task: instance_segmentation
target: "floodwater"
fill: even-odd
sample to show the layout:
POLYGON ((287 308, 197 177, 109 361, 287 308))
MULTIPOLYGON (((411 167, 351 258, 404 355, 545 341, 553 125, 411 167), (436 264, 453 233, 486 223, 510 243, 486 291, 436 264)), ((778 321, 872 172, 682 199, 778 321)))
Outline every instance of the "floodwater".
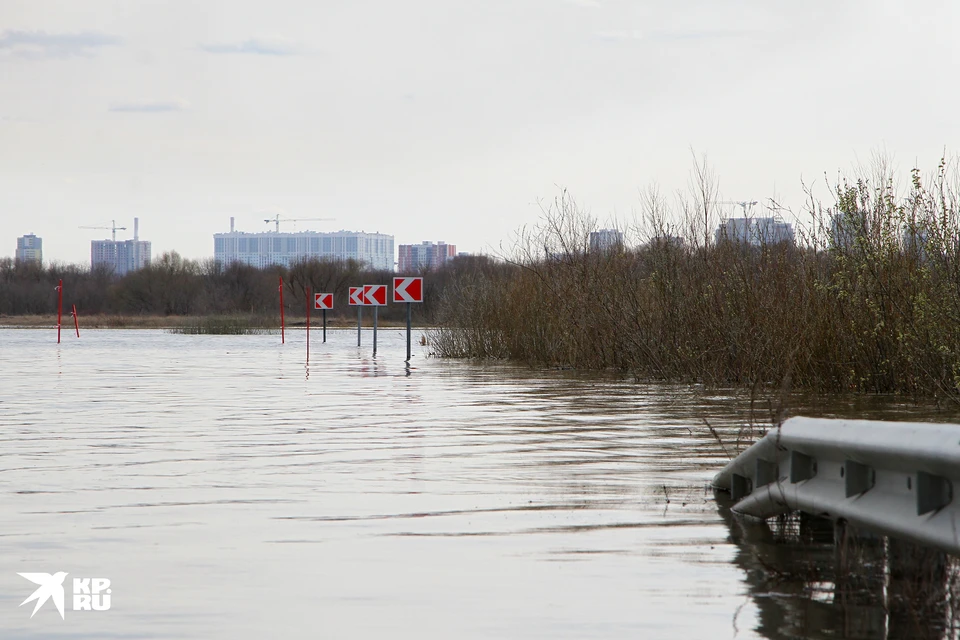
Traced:
MULTIPOLYGON (((886 568, 890 541, 859 543, 841 559, 816 526, 789 519, 768 525, 738 522, 707 487, 751 417, 749 398, 679 386, 640 385, 616 378, 433 359, 417 344, 412 367, 405 367, 403 332, 381 330, 378 358, 371 357, 369 331, 358 350, 355 331, 331 331, 324 346, 313 331, 310 366, 304 362, 304 334, 236 336, 184 336, 155 331, 87 331, 56 346, 54 330, 0 330, 0 638, 827 638, 949 637, 951 620, 952 561, 941 559, 923 595, 927 610, 895 598, 897 571, 886 568), (18 606, 38 587, 16 573, 68 571, 65 620, 49 601, 30 619, 34 603, 18 606), (73 578, 109 578, 109 611, 72 611, 73 578), (703 422, 717 429, 722 447, 703 422)), ((885 401, 836 400, 829 409, 798 401, 797 412, 946 420, 933 410, 885 401)))

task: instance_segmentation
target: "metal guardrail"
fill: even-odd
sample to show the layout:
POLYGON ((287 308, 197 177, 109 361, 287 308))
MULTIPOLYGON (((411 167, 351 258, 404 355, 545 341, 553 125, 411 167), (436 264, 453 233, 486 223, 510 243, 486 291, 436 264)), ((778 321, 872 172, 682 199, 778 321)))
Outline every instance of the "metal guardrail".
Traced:
POLYGON ((734 501, 733 512, 764 519, 793 511, 849 522, 857 527, 935 547, 960 556, 960 499, 954 499, 954 486, 960 486, 960 425, 852 420, 834 420, 797 417, 785 421, 726 465, 713 479, 714 488, 730 491, 734 501))

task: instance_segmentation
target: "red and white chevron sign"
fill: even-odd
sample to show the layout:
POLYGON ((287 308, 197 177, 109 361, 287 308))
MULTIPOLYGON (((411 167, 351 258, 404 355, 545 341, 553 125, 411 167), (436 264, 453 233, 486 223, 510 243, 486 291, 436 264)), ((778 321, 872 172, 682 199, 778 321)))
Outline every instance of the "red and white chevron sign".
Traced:
POLYGON ((387 304, 387 285, 364 285, 363 290, 363 304, 370 306, 383 306, 387 304))
POLYGON ((359 306, 364 305, 363 296, 363 287, 349 287, 349 300, 348 304, 351 306, 359 306))
POLYGON ((405 302, 412 303, 423 303, 423 277, 394 277, 393 282, 393 303, 400 303, 405 302))
POLYGON ((333 309, 333 294, 329 293, 316 293, 314 297, 315 299, 315 309, 322 310, 333 309))

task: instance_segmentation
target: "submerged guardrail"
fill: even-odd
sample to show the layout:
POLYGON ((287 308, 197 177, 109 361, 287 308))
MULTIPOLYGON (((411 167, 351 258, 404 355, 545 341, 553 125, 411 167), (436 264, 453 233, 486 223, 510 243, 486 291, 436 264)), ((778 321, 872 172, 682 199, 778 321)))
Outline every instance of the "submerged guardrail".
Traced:
POLYGON ((954 488, 960 481, 960 425, 854 420, 840 420, 794 417, 775 428, 725 466, 713 479, 714 488, 730 491, 734 501, 733 512, 764 519, 793 511, 844 521, 855 526, 937 548, 960 556, 960 500, 954 499, 954 488))

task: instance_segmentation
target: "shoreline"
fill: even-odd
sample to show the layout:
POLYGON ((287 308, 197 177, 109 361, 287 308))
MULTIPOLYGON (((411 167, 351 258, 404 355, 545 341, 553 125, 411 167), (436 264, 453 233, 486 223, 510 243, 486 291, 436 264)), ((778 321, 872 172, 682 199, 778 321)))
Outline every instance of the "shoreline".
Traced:
MULTIPOLYGON (((233 318, 245 316, 227 316, 216 314, 205 316, 128 316, 101 314, 87 316, 79 315, 80 329, 136 329, 175 329, 196 323, 203 319, 218 318, 233 318)), ((35 315, 7 316, 0 316, 0 328, 27 329, 57 329, 56 318, 48 315, 35 315)), ((328 319, 327 329, 356 329, 356 321, 340 318, 328 319)), ((287 329, 306 328, 306 316, 289 318, 285 321, 287 329)), ((405 322, 388 321, 378 319, 378 328, 405 328, 405 322)), ((73 330, 73 320, 71 314, 63 314, 61 330, 73 330)), ((311 329, 322 328, 322 320, 311 315, 311 329)), ((361 325, 365 328, 373 328, 372 318, 364 317, 361 325)), ((268 330, 275 329, 280 332, 280 323, 278 318, 275 327, 271 326, 263 327, 268 330)), ((422 330, 430 327, 415 325, 414 329, 422 330)))

